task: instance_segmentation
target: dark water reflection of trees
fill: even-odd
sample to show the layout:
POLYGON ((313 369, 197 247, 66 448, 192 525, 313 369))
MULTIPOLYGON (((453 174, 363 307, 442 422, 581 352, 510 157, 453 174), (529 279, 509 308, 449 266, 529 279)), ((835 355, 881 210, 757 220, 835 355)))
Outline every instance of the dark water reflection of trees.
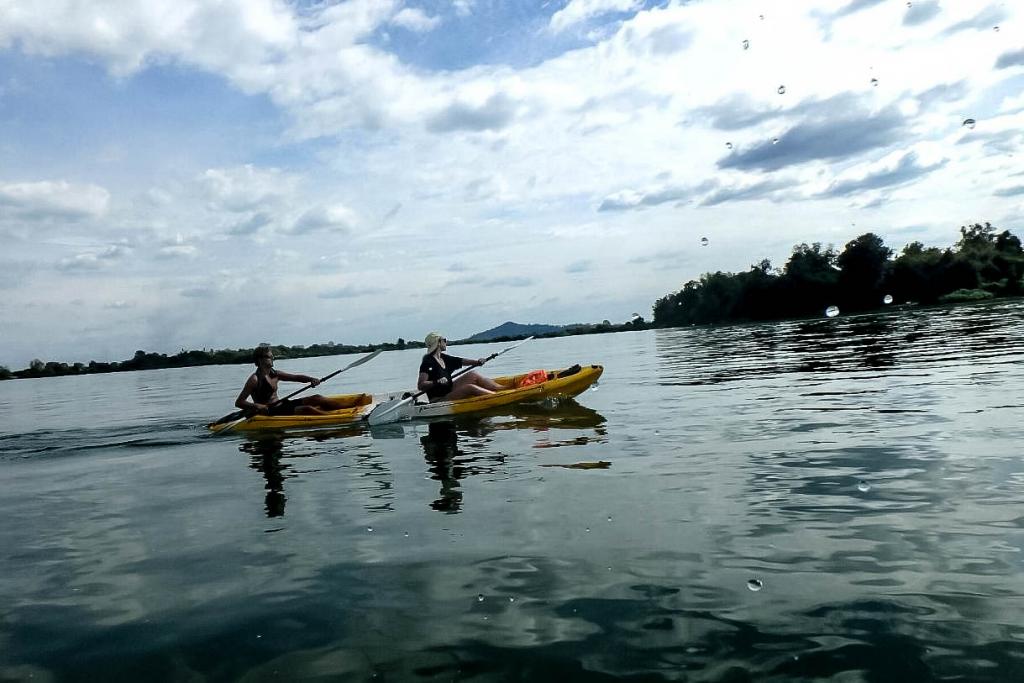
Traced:
POLYGON ((881 369, 918 370, 951 362, 968 362, 973 358, 984 358, 985 363, 999 363, 1001 357, 1017 355, 1024 347, 1024 306, 1019 300, 934 309, 903 308, 887 312, 766 324, 739 325, 710 328, 682 328, 656 331, 655 343, 662 384, 713 384, 763 376, 778 376, 790 373, 829 373, 877 371, 881 369))

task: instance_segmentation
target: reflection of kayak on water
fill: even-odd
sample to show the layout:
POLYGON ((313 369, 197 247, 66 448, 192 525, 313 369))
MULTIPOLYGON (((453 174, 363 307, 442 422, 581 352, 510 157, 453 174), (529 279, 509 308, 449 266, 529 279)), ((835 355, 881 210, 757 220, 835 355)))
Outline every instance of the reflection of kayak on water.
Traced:
MULTIPOLYGON (((494 378, 495 381, 508 389, 483 396, 478 396, 452 401, 437 401, 430 403, 410 403, 400 407, 402 420, 473 414, 508 406, 541 401, 550 397, 572 397, 584 391, 596 383, 604 369, 600 365, 574 366, 558 371, 536 371, 494 378)), ((401 392, 376 396, 364 393, 330 396, 347 407, 324 414, 304 415, 256 415, 234 425, 233 430, 265 430, 327 427, 347 424, 361 421, 375 405, 403 397, 401 392)), ((242 416, 234 412, 207 426, 212 432, 217 433, 242 416)))
POLYGON ((602 414, 577 402, 573 397, 549 397, 537 402, 517 404, 510 409, 501 407, 469 415, 460 424, 471 430, 487 432, 499 430, 530 429, 537 431, 545 431, 553 429, 596 429, 607 421, 602 414))

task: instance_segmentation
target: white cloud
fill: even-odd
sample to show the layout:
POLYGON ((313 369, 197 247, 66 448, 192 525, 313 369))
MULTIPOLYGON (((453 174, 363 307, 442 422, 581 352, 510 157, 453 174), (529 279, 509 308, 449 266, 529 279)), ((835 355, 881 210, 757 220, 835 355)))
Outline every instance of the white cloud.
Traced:
POLYGON ((158 1, 127 4, 110 0, 91 2, 70 2, 66 0, 39 0, 0 12, 0 48, 15 43, 29 54, 55 55, 82 52, 98 56, 107 61, 114 73, 125 77, 153 61, 190 55, 185 61, 216 69, 235 63, 244 63, 275 58, 294 45, 298 24, 288 5, 278 0, 229 0, 213 3, 198 0, 158 1))
POLYGON ((74 184, 62 181, 53 181, 0 183, 0 207, 7 207, 13 210, 19 217, 33 219, 44 219, 55 218, 71 220, 101 217, 107 213, 110 201, 110 194, 105 188, 90 184, 74 184))
POLYGON ((452 4, 455 11, 458 16, 463 17, 469 16, 472 12, 475 4, 475 0, 453 0, 452 4))
POLYGON ((78 253, 70 257, 60 259, 57 264, 58 270, 71 272, 96 271, 108 268, 116 262, 128 256, 132 253, 131 249, 122 245, 112 245, 102 250, 78 253))
POLYGON ((556 32, 561 32, 570 27, 601 15, 613 12, 629 12, 637 10, 642 4, 639 0, 571 0, 565 7, 552 15, 549 25, 550 29, 556 32))
POLYGON ((356 216, 352 210, 341 204, 314 207, 303 214, 295 221, 291 232, 298 234, 307 234, 317 232, 332 232, 345 234, 351 232, 356 224, 356 216))
POLYGON ((158 248, 158 257, 171 259, 176 258, 193 258, 198 252, 197 246, 192 245, 183 244, 179 245, 170 245, 158 248))
POLYGON ((275 202, 288 194, 295 185, 296 179, 276 169, 261 169, 251 165, 245 165, 240 167, 209 169, 204 172, 200 178, 200 182, 204 189, 211 208, 215 210, 241 213, 257 210, 275 202))
POLYGON ((428 16, 422 9, 406 7, 402 9, 392 18, 391 23, 414 32, 427 32, 431 31, 441 24, 441 18, 436 16, 428 16))

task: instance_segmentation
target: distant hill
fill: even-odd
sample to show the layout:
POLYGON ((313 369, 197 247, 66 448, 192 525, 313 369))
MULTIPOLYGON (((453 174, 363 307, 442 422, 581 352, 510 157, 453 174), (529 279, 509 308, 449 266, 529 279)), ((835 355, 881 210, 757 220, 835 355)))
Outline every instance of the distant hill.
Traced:
POLYGON ((486 341, 498 338, 537 335, 559 332, 565 329, 563 326, 539 324, 522 324, 508 321, 498 326, 482 332, 477 333, 467 338, 466 341, 486 341))

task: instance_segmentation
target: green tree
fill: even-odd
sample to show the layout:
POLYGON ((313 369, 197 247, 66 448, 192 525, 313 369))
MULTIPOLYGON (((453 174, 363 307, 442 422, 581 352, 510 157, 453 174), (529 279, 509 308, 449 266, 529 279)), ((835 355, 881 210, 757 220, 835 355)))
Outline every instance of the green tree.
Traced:
POLYGON ((891 267, 889 259, 893 251, 884 245, 883 240, 873 233, 865 233, 846 244, 844 250, 836 257, 836 263, 840 269, 838 284, 839 301, 843 307, 859 310, 877 307, 883 298, 882 287, 891 267))
POLYGON ((808 244, 803 243, 794 247, 791 257, 783 269, 779 309, 780 317, 816 314, 835 302, 839 271, 835 266, 837 255, 832 247, 825 248, 819 243, 808 244))

